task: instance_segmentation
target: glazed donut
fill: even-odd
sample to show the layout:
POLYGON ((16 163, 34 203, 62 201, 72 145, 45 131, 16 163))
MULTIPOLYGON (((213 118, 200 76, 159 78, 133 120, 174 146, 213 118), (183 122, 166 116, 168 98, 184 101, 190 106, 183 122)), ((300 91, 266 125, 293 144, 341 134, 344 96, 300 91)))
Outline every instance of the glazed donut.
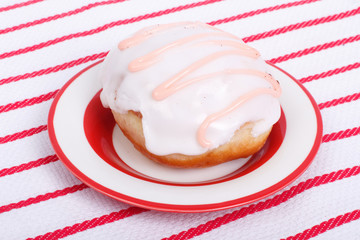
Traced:
POLYGON ((268 66, 255 49, 247 45, 238 37, 203 23, 195 22, 181 22, 147 27, 120 42, 109 53, 103 63, 100 78, 103 87, 100 96, 103 105, 111 109, 117 124, 125 135, 139 151, 150 159, 169 166, 186 168, 212 166, 235 159, 248 157, 261 149, 271 131, 273 125, 280 117, 280 104, 278 99, 282 93, 279 84, 272 76, 268 66))

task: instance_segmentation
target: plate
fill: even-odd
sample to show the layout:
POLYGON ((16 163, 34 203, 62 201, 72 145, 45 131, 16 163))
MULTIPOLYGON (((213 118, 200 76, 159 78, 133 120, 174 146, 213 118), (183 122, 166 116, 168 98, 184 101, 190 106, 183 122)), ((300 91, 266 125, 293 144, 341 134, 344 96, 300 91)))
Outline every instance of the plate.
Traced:
POLYGON ((246 159, 239 159, 213 167, 201 169, 175 169, 160 165, 149 160, 139 153, 125 137, 115 123, 110 110, 102 107, 99 97, 101 86, 97 76, 103 61, 100 61, 91 65, 80 72, 64 85, 55 98, 50 109, 48 121, 48 130, 50 139, 56 153, 60 159, 73 174, 87 185, 104 194, 118 200, 141 207, 163 211, 180 212, 202 212, 219 210, 244 205, 264 198, 282 189, 301 175, 311 163, 321 143, 322 131, 322 122, 320 113, 316 103, 308 91, 289 74, 273 65, 269 64, 273 69, 273 75, 280 83, 283 92, 280 100, 282 108, 282 114, 280 120, 275 125, 264 147, 257 153, 246 159))

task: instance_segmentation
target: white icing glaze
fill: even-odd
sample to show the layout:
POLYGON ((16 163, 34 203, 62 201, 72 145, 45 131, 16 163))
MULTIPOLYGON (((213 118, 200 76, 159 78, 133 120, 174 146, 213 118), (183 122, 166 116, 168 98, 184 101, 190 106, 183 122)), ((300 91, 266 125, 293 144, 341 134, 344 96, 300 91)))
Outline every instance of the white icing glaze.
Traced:
MULTIPOLYGON (((162 100, 157 100, 152 97, 154 89, 193 63, 219 51, 235 50, 232 45, 198 44, 205 41, 237 41, 243 45, 242 41, 233 37, 220 34, 203 34, 205 33, 222 32, 205 24, 181 23, 162 30, 127 48, 120 50, 117 46, 110 51, 103 64, 103 68, 100 76, 103 86, 103 90, 100 96, 104 106, 109 107, 119 113, 125 113, 130 110, 141 112, 146 146, 149 151, 158 155, 177 153, 192 155, 200 154, 227 142, 238 128, 247 122, 256 122, 252 134, 256 136, 268 130, 280 118, 280 107, 278 99, 270 94, 262 94, 249 99, 230 113, 211 123, 206 131, 206 138, 212 143, 210 147, 204 147, 199 144, 196 137, 198 129, 207 117, 226 108, 241 96, 260 88, 272 88, 271 84, 263 78, 255 75, 218 74, 187 86, 162 100), (177 45, 157 56, 156 62, 138 71, 129 71, 129 65, 134 60, 174 42, 189 37, 202 34, 206 36, 183 44, 177 45)), ((206 74, 224 71, 226 69, 247 69, 265 72, 269 72, 268 66, 263 59, 250 57, 246 55, 229 54, 208 63, 187 75, 181 82, 206 74)))

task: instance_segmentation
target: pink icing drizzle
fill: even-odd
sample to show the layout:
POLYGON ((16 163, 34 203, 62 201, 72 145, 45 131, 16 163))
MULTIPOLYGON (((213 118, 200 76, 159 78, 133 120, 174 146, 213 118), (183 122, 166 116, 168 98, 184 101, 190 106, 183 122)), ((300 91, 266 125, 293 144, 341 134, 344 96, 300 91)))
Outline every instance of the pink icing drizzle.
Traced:
MULTIPOLYGON (((268 74, 262 72, 263 76, 262 77, 268 80, 272 84, 273 89, 267 88, 262 88, 256 89, 247 93, 243 95, 238 98, 227 107, 224 109, 207 117, 200 126, 197 133, 197 138, 200 144, 204 147, 211 147, 211 142, 205 138, 206 131, 210 124, 220 118, 230 113, 235 110, 244 103, 248 100, 257 96, 264 94, 268 94, 272 95, 277 98, 279 98, 281 94, 281 89, 278 82, 274 79, 268 74)), ((248 74, 257 75, 262 73, 260 72, 249 72, 255 70, 244 70, 244 74, 248 74)))
MULTIPOLYGON (((134 60, 129 64, 128 69, 133 72, 139 71, 144 69, 154 64, 159 60, 158 58, 161 54, 166 52, 173 48, 177 47, 201 38, 213 36, 224 36, 234 38, 236 38, 230 34, 222 32, 211 32, 205 33, 197 34, 183 38, 168 44, 160 48, 149 53, 134 60)), ((227 46, 242 47, 244 51, 248 51, 248 54, 254 57, 256 57, 254 53, 258 54, 256 50, 248 46, 243 43, 238 41, 224 40, 210 40, 212 41, 200 42, 201 45, 208 44, 226 45, 227 46)))
MULTIPOLYGON (((252 58, 257 58, 261 55, 254 49, 240 41, 226 40, 208 40, 196 43, 201 45, 210 44, 222 45, 234 47, 234 50, 222 50, 207 56, 195 62, 179 72, 174 76, 161 84, 153 90, 153 98, 159 101, 166 98, 185 87, 196 82, 211 78, 224 74, 243 74, 259 76, 268 81, 272 86, 272 88, 259 88, 251 91, 238 98, 228 106, 222 110, 207 117, 200 126, 197 132, 197 139, 200 145, 206 148, 210 148, 212 146, 211 142, 206 139, 206 131, 211 123, 228 114, 235 110, 244 103, 250 99, 263 94, 269 94, 277 98, 281 96, 281 89, 278 82, 270 75, 264 72, 250 69, 226 69, 222 71, 212 73, 199 76, 186 81, 182 81, 186 76, 207 64, 217 59, 227 55, 235 55, 246 56, 252 58)), ((150 29, 145 29, 140 31, 133 36, 119 43, 118 48, 122 50, 133 46, 139 44, 149 38, 156 33, 163 31, 167 29, 187 24, 188 27, 195 26, 205 26, 219 32, 213 32, 197 34, 177 40, 132 61, 128 67, 129 71, 136 72, 146 68, 157 62, 160 55, 169 50, 178 46, 203 38, 211 36, 223 36, 238 39, 237 37, 202 23, 183 22, 163 25, 159 25, 150 29)))
MULTIPOLYGON (((192 64, 186 68, 182 70, 173 77, 169 79, 155 88, 152 95, 155 100, 162 100, 178 91, 179 90, 191 84, 200 80, 199 78, 195 78, 184 82, 178 83, 189 74, 200 68, 200 67, 217 59, 223 56, 228 55, 238 55, 242 56, 249 54, 241 50, 226 50, 224 51, 217 52, 206 57, 192 64)), ((207 74, 207 78, 214 77, 210 74, 207 74)), ((206 79, 202 75, 201 80, 206 79)))

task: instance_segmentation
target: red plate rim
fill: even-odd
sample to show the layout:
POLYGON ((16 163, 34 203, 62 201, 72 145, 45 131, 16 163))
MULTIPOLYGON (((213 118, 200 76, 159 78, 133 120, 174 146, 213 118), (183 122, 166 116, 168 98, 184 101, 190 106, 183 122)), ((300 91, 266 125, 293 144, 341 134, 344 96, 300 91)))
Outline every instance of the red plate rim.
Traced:
POLYGON ((58 157, 71 172, 80 180, 90 187, 110 197, 123 202, 140 207, 155 210, 171 212, 205 212, 221 210, 248 204, 264 198, 282 189, 287 186, 300 176, 309 166, 314 158, 320 146, 322 138, 323 128, 322 120, 319 108, 315 101, 307 89, 292 76, 288 73, 276 66, 268 62, 269 65, 277 69, 286 75, 296 83, 308 97, 311 103, 315 113, 317 122, 317 131, 314 143, 309 153, 302 163, 289 175, 274 185, 256 193, 243 197, 219 203, 192 205, 183 205, 159 203, 144 200, 136 198, 117 192, 102 185, 96 182, 90 178, 73 165, 62 150, 57 140, 53 122, 56 109, 59 100, 68 87, 73 82, 82 74, 91 68, 102 62, 104 60, 101 60, 90 65, 82 70, 69 80, 58 92, 50 108, 48 118, 48 132, 51 143, 58 157))

